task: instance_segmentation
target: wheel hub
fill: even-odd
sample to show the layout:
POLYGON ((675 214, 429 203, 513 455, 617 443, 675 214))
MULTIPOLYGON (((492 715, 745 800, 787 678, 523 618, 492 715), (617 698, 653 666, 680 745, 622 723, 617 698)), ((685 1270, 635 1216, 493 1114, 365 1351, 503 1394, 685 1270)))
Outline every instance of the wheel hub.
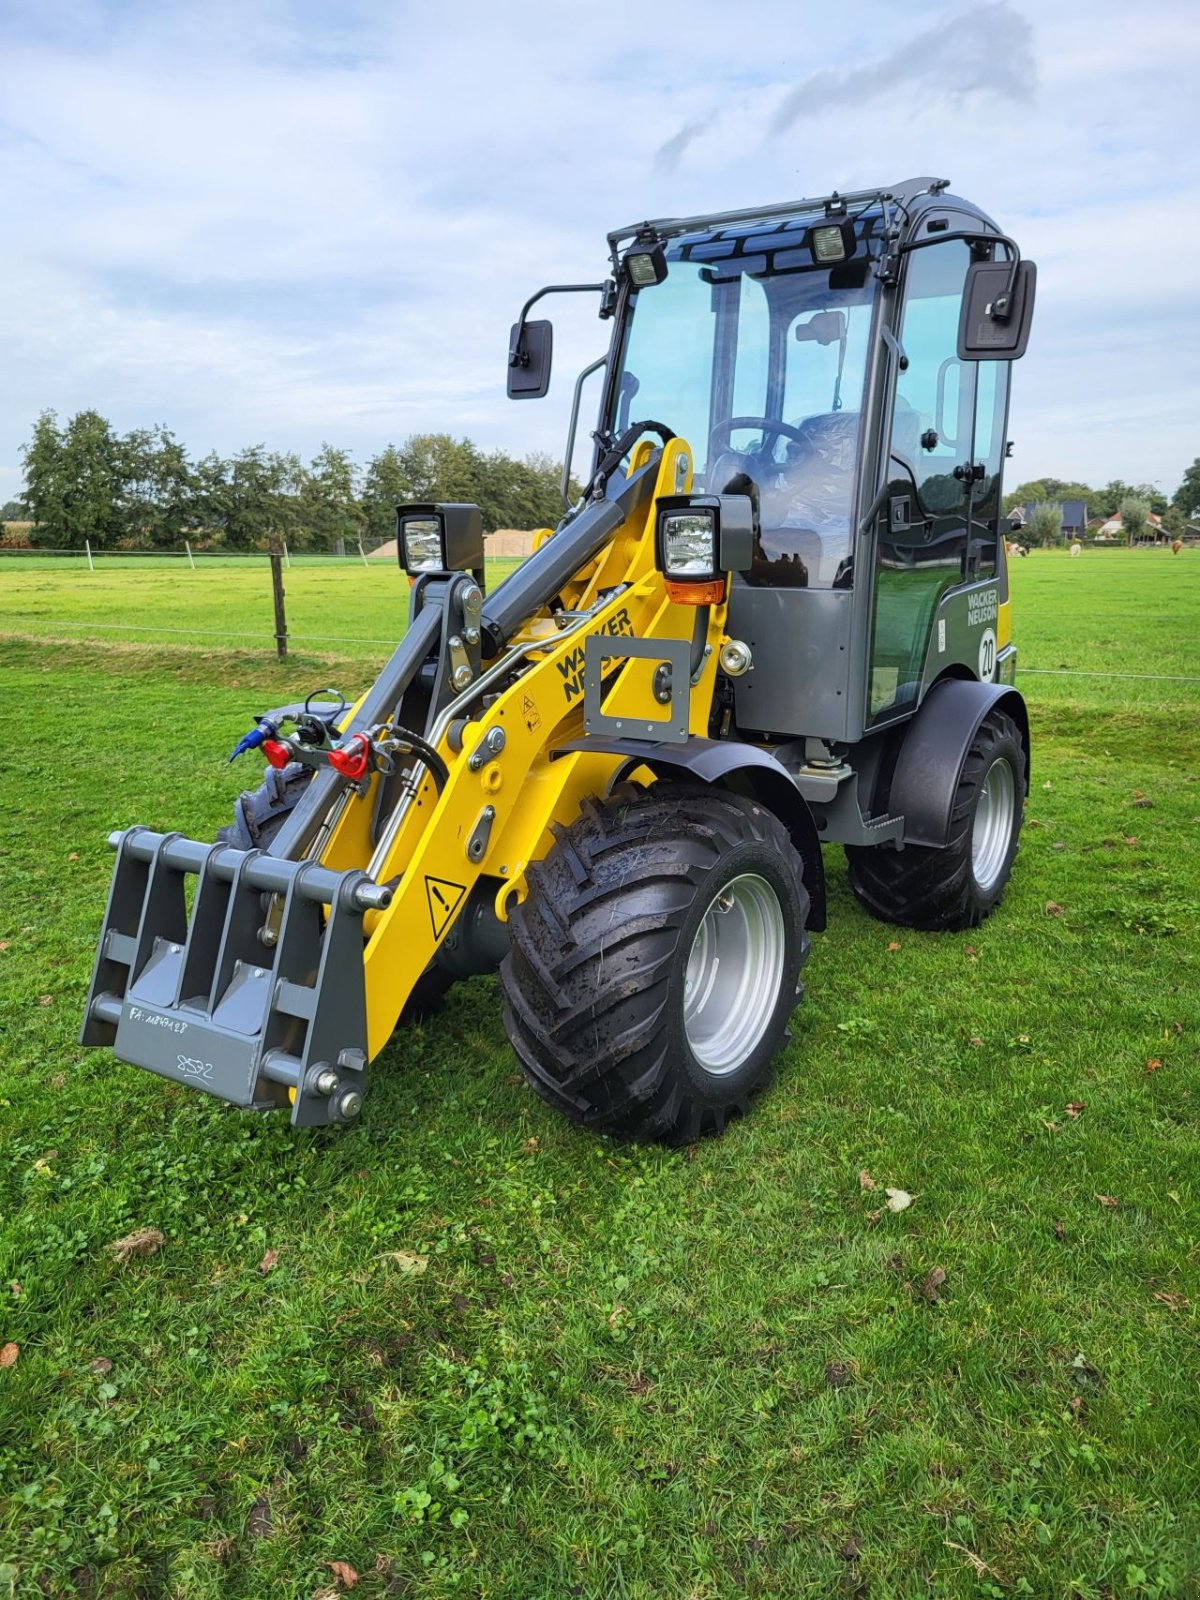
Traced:
POLYGON ((731 880, 712 898, 695 936, 689 957, 684 984, 684 1025, 692 1055, 705 1070, 719 1077, 732 1073, 744 1063, 764 1035, 776 1005, 783 976, 786 943, 784 915, 773 886, 758 873, 744 873, 731 880))
POLYGON ((994 761, 985 775, 976 808, 972 832, 972 870, 979 888, 986 893, 993 889, 1001 877, 1011 841, 1016 795, 1016 783, 1013 769, 1007 758, 1000 756, 994 761))

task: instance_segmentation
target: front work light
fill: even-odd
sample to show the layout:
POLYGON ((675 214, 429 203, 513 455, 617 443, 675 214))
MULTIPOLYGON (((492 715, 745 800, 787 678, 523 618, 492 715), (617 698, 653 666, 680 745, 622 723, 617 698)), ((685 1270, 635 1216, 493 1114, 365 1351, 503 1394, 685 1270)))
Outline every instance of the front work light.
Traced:
POLYGON ((442 524, 439 518, 409 517, 402 522, 403 565, 410 574, 445 571, 446 567, 443 551, 443 537, 442 524))
POLYGON ((847 219, 841 222, 819 225, 810 230, 809 241, 815 263, 833 265, 838 264, 854 254, 856 241, 853 222, 847 219))
POLYGON ((405 504, 397 508, 398 557, 401 565, 410 576, 425 574, 464 571, 481 572, 484 558, 482 514, 476 505, 462 503, 405 504))
POLYGON ((645 241, 636 241, 623 258, 632 286, 636 290, 660 284, 667 277, 667 263, 662 245, 653 240, 645 241))
POLYGON ((753 513, 749 497, 738 495, 710 496, 686 495, 661 498, 658 503, 655 544, 656 565, 663 575, 670 598, 679 603, 702 604, 719 603, 724 597, 726 573, 748 569, 753 560, 753 513))

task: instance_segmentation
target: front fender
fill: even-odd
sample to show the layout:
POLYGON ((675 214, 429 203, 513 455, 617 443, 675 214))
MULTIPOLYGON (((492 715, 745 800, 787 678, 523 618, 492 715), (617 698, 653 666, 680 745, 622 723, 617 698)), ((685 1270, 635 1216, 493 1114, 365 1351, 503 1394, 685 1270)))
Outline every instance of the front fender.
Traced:
POLYGON ((807 804, 788 771, 769 753, 753 745, 694 737, 683 743, 661 743, 624 738, 586 737, 555 748, 554 756, 576 752, 627 756, 627 765, 618 774, 618 779, 637 766, 646 766, 661 780, 684 777, 752 797, 778 817, 787 828, 803 861, 805 882, 811 901, 809 929, 820 932, 826 928, 826 886, 819 834, 807 804))

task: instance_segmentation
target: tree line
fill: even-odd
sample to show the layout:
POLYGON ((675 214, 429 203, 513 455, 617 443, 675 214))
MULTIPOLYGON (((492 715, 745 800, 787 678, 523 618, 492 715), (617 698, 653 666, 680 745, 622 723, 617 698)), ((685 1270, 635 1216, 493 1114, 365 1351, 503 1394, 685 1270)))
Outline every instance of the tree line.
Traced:
POLYGON ((0 508, 0 521, 31 520, 31 544, 48 548, 81 548, 87 539, 94 549, 174 547, 182 542, 240 550, 262 549, 277 537, 294 549, 333 550, 340 542, 394 537, 396 505, 416 501, 469 501, 481 506, 485 529, 554 527, 561 517, 560 468, 548 455, 535 453, 519 459, 443 433, 418 434, 386 447, 360 468, 346 451, 326 443, 307 465, 298 455, 253 445, 226 458, 213 451, 196 461, 165 426, 120 433, 97 411, 84 410, 62 424, 53 410, 41 413, 22 452, 26 488, 20 498, 0 508))

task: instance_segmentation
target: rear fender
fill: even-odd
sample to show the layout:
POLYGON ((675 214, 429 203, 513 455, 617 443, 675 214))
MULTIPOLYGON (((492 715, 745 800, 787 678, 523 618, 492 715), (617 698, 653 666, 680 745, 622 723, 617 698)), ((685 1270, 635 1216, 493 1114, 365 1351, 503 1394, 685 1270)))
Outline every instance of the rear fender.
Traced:
POLYGON ((891 780, 888 810, 904 817, 903 842, 943 848, 948 841, 951 812, 962 766, 979 727, 990 712, 998 709, 1011 716, 1018 726, 1025 755, 1025 788, 1028 793, 1030 748, 1028 714, 1023 697, 1010 686, 949 677, 934 684, 905 730, 891 780))
POLYGON ((554 751, 555 756, 573 752, 612 754, 629 758, 617 774, 615 782, 640 765, 650 769, 662 782, 687 778, 752 798, 772 812, 787 828, 804 865, 804 877, 811 903, 808 929, 819 932, 826 928, 826 886, 819 834, 808 806, 786 769, 770 753, 751 745, 693 737, 683 744, 659 744, 630 739, 590 737, 563 745, 554 751))

